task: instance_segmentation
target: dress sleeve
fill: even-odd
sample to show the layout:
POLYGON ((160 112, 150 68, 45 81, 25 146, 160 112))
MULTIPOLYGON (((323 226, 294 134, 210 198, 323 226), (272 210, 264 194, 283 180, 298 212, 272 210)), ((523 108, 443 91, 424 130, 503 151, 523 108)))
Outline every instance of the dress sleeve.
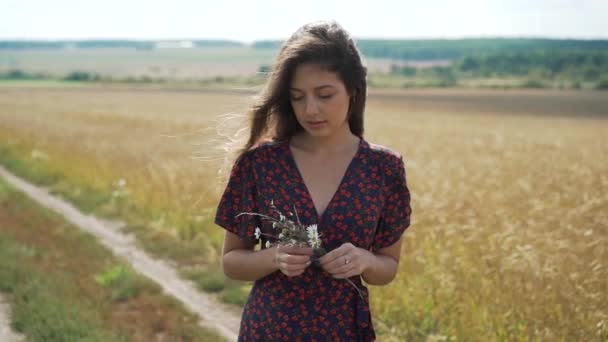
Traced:
POLYGON ((233 165, 227 185, 218 205, 214 223, 234 234, 245 241, 255 244, 256 240, 254 236, 255 227, 260 226, 260 221, 257 216, 249 215, 243 215, 236 217, 239 213, 257 213, 258 209, 256 203, 256 187, 254 179, 252 160, 251 156, 245 152, 233 165))
POLYGON ((385 169, 386 182, 384 188, 386 195, 386 199, 382 209, 372 245, 372 250, 377 251, 383 248, 390 246, 396 242, 410 224, 411 209, 410 202, 410 193, 407 184, 404 164, 402 156, 393 159, 385 169))

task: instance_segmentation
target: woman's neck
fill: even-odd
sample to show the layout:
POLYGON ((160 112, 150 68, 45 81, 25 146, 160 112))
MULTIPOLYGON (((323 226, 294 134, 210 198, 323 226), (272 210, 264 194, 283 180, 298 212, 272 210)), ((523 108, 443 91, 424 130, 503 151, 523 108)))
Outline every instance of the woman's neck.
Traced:
POLYGON ((342 130, 336 134, 330 136, 318 137, 312 136, 305 132, 294 135, 291 139, 291 145, 296 148, 318 156, 329 156, 344 152, 352 149, 353 145, 358 144, 359 138, 351 132, 347 124, 346 130, 342 130))

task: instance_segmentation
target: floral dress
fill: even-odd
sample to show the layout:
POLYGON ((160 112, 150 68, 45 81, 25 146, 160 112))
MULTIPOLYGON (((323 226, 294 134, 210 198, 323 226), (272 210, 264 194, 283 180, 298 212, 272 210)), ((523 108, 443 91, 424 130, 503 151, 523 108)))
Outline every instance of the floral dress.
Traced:
MULTIPOLYGON (((361 138, 357 151, 347 168, 340 184, 323 214, 318 217, 314 204, 296 164, 289 146, 289 140, 266 142, 246 152, 234 163, 228 183, 217 208, 215 223, 246 241, 255 243, 254 230, 259 226, 263 233, 275 235, 271 222, 252 215, 234 216, 245 211, 277 216, 270 208, 271 200, 282 213, 294 212, 294 205, 302 225, 317 225, 323 246, 328 252, 347 242, 370 251, 376 251, 396 243, 410 223, 410 194, 407 186, 403 159, 401 155, 383 146, 372 144, 361 138)), ((373 341, 375 337, 369 308, 368 291, 359 276, 350 278, 363 294, 344 279, 335 279, 322 269, 311 266, 300 276, 288 277, 278 270, 255 281, 243 311, 238 341, 373 341)), ((266 247, 263 237, 261 249, 266 247)))

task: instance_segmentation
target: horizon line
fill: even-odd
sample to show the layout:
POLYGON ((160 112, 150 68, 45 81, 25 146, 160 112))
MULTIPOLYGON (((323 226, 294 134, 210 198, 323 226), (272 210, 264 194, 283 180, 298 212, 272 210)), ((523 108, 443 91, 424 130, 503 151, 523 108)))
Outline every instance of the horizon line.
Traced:
MULTIPOLYGON (((10 38, 0 37, 0 41, 15 41, 30 42, 34 41, 55 42, 62 41, 66 42, 75 41, 137 41, 146 42, 169 41, 205 41, 232 42, 247 45, 257 42, 278 41, 283 41, 289 38, 266 38, 251 40, 241 40, 226 38, 206 38, 200 37, 178 38, 144 38, 122 37, 97 37, 75 38, 10 38)), ((578 36, 552 36, 530 35, 471 35, 469 36, 445 37, 439 36, 398 37, 352 36, 356 40, 449 40, 486 39, 535 39, 558 40, 582 40, 587 41, 598 40, 603 41, 608 40, 608 36, 588 36, 584 37, 578 36)))

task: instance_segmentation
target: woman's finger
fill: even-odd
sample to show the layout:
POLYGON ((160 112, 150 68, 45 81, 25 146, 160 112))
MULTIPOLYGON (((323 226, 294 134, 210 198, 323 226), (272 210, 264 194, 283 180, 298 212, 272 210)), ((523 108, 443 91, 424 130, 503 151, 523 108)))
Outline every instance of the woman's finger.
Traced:
POLYGON ((348 242, 343 244, 339 247, 326 254, 318 259, 322 266, 334 262, 338 265, 341 257, 346 257, 346 259, 341 259, 342 262, 346 262, 344 261, 349 259, 349 255, 353 255, 357 248, 357 247, 348 242))
POLYGON ((351 277, 359 275, 358 273, 353 270, 355 269, 350 269, 345 272, 332 274, 333 277, 337 279, 340 279, 351 278, 351 277))
POLYGON ((276 255, 278 267, 281 272, 290 277, 296 276, 302 274, 309 265, 311 264, 310 255, 294 254, 287 253, 285 251, 298 252, 292 248, 283 248, 278 250, 276 255))
POLYGON ((313 249, 309 247, 305 247, 285 246, 279 246, 279 251, 285 253, 296 255, 309 255, 309 256, 313 254, 313 249))
POLYGON ((302 271, 300 270, 305 270, 308 265, 306 264, 293 264, 281 263, 280 268, 283 270, 291 272, 302 271))
POLYGON ((305 264, 310 261, 310 256, 306 255, 291 254, 285 253, 280 253, 278 257, 280 261, 284 262, 288 264, 305 264))
POLYGON ((304 255, 303 255, 282 254, 281 258, 280 256, 281 261, 282 261, 289 264, 305 264, 309 262, 310 260, 310 256, 304 255))
POLYGON ((340 253, 342 254, 335 254, 325 258, 325 256, 319 260, 321 265, 324 269, 334 269, 341 266, 349 263, 352 262, 352 256, 345 252, 340 253))
POLYGON ((288 265, 293 265, 306 267, 310 264, 311 260, 309 256, 290 255, 288 254, 280 254, 277 259, 279 263, 282 263, 288 265))
POLYGON ((288 276, 296 276, 301 274, 304 272, 308 265, 307 264, 301 265, 303 264, 292 264, 280 263, 279 268, 281 272, 288 276))

